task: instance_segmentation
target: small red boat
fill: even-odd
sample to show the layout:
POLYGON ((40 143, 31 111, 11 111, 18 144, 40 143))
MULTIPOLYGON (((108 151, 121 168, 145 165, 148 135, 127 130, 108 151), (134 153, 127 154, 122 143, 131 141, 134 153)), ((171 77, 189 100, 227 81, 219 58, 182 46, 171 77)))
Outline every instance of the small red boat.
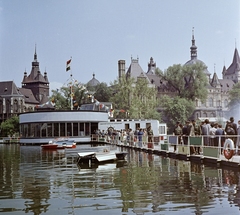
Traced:
POLYGON ((59 149, 72 148, 76 148, 76 142, 75 144, 74 140, 70 140, 65 138, 59 138, 52 141, 50 141, 48 142, 50 143, 46 144, 40 146, 44 149, 59 149))

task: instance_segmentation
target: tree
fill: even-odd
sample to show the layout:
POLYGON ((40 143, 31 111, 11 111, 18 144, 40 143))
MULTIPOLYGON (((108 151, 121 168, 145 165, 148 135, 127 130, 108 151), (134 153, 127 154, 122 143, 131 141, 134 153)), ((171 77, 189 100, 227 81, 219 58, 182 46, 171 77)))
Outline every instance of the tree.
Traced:
POLYGON ((175 95, 179 96, 181 98, 185 98, 189 100, 194 101, 198 98, 199 99, 204 103, 207 97, 207 89, 208 81, 206 75, 203 71, 207 68, 204 64, 200 63, 196 63, 196 64, 182 66, 179 64, 168 67, 168 69, 164 72, 163 73, 160 69, 156 69, 156 74, 163 80, 167 82, 168 89, 174 91, 175 95))
POLYGON ((230 101, 229 103, 229 107, 232 107, 236 105, 240 105, 240 82, 238 82, 238 84, 237 82, 229 92, 229 97, 230 101))
POLYGON ((168 126, 170 130, 172 130, 177 121, 183 123, 190 117, 193 112, 195 107, 194 106, 194 102, 189 100, 185 98, 180 98, 182 97, 177 96, 173 98, 170 97, 165 95, 160 100, 161 106, 163 109, 163 114, 166 119, 168 119, 168 126))
POLYGON ((107 86, 107 84, 103 82, 101 83, 100 84, 96 86, 94 96, 94 99, 95 97, 98 101, 103 102, 108 102, 112 94, 112 88, 107 86))
POLYGON ((66 92, 70 90, 69 89, 65 87, 61 87, 59 91, 59 89, 55 90, 52 90, 52 94, 51 99, 54 103, 55 105, 55 109, 58 110, 63 110, 70 109, 70 104, 68 100, 65 96, 65 95, 69 93, 66 92))
POLYGON ((207 90, 208 80, 206 75, 204 72, 206 68, 205 64, 199 63, 194 64, 181 66, 180 64, 171 66, 164 72, 158 69, 157 68, 156 73, 161 79, 164 83, 167 91, 170 95, 166 95, 161 98, 160 102, 164 117, 168 124, 170 129, 177 121, 184 122, 190 117, 191 117, 195 108, 195 100, 198 99, 205 103, 207 96, 207 90))
POLYGON ((13 116, 12 118, 5 120, 7 121, 2 122, 0 128, 1 132, 1 136, 6 136, 11 135, 11 136, 17 133, 19 133, 19 117, 17 116, 13 116))
POLYGON ((138 79, 133 90, 131 97, 131 105, 129 109, 129 116, 132 118, 137 118, 142 119, 140 118, 151 119, 156 119, 160 120, 161 116, 157 111, 158 102, 157 99, 157 92, 154 85, 150 85, 145 78, 142 78, 138 79))
POLYGON ((156 119, 160 120, 160 116, 157 112, 157 107, 156 92, 155 88, 149 86, 145 79, 139 80, 135 83, 133 78, 128 78, 124 75, 117 80, 115 80, 112 86, 113 90, 113 96, 109 100, 113 102, 115 111, 114 112, 115 117, 120 118, 149 118, 156 119))
POLYGON ((72 103, 73 109, 77 109, 82 103, 87 102, 88 99, 86 93, 87 92, 85 86, 81 84, 77 83, 70 83, 69 86, 65 87, 65 86, 60 88, 60 90, 52 90, 52 94, 51 99, 55 104, 55 109, 58 110, 64 110, 71 109, 71 101, 72 103), (71 99, 71 95, 72 97, 72 102, 71 99), (71 93, 72 90, 72 95, 71 93))
POLYGON ((230 112, 239 112, 240 108, 239 110, 240 104, 240 82, 238 82, 238 84, 237 82, 229 92, 229 97, 230 101, 228 105, 230 110, 232 111, 230 112))
POLYGON ((126 113, 127 112, 129 111, 130 105, 130 95, 133 91, 132 87, 134 80, 133 78, 126 78, 125 74, 112 83, 111 84, 112 91, 112 95, 110 98, 110 102, 112 102, 114 107, 114 116, 117 118, 127 118, 126 113))

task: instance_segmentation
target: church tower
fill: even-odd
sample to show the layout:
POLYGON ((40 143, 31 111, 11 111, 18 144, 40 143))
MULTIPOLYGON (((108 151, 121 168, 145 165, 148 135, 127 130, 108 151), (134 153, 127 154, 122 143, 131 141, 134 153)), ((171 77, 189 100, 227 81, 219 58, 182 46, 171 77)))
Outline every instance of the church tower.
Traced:
POLYGON ((27 74, 25 70, 24 75, 22 83, 22 88, 29 89, 31 90, 33 94, 37 101, 41 104, 46 97, 49 96, 49 84, 46 71, 44 72, 44 76, 41 74, 39 66, 39 63, 37 59, 36 46, 35 48, 34 59, 32 63, 32 68, 30 73, 27 77, 27 74))

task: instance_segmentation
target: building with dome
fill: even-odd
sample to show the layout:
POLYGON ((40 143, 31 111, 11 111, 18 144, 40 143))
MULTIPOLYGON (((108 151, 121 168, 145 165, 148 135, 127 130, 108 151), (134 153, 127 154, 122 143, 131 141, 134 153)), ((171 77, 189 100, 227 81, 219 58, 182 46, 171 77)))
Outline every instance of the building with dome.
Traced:
POLYGON ((93 76, 91 80, 86 83, 88 84, 86 84, 88 88, 94 89, 95 87, 96 89, 96 85, 97 86, 101 83, 95 78, 95 74, 93 72, 93 76))
MULTIPOLYGON (((234 84, 240 81, 240 61, 238 51, 236 47, 235 49, 232 63, 227 69, 224 65, 222 73, 222 78, 220 79, 214 70, 213 77, 208 70, 206 64, 202 61, 198 59, 197 54, 197 47, 195 43, 194 32, 192 32, 192 43, 190 49, 190 59, 183 65, 190 65, 198 63, 201 63, 206 66, 205 73, 207 77, 209 82, 207 87, 208 93, 207 99, 205 103, 201 103, 201 101, 197 99, 195 100, 196 108, 191 118, 196 119, 201 119, 210 118, 216 121, 218 117, 224 120, 224 117, 228 111, 228 106, 229 102, 228 93, 232 88, 234 84)), ((128 70, 126 73, 127 76, 136 78, 142 76, 147 78, 151 84, 155 85, 158 92, 158 96, 159 98, 163 95, 175 96, 175 90, 165 81, 155 74, 156 64, 151 56, 148 66, 148 70, 145 74, 142 69, 138 62, 138 59, 132 59, 128 70)), ((125 61, 121 59, 118 63, 118 70, 119 78, 125 71, 125 61)))

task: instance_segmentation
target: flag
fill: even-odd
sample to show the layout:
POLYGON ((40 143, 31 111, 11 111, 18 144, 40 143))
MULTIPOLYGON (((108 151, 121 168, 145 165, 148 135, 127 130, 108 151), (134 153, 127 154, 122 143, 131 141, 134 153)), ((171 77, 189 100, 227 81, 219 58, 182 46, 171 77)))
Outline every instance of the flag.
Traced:
POLYGON ((67 61, 66 64, 66 72, 70 70, 71 68, 70 67, 71 59, 67 61))

